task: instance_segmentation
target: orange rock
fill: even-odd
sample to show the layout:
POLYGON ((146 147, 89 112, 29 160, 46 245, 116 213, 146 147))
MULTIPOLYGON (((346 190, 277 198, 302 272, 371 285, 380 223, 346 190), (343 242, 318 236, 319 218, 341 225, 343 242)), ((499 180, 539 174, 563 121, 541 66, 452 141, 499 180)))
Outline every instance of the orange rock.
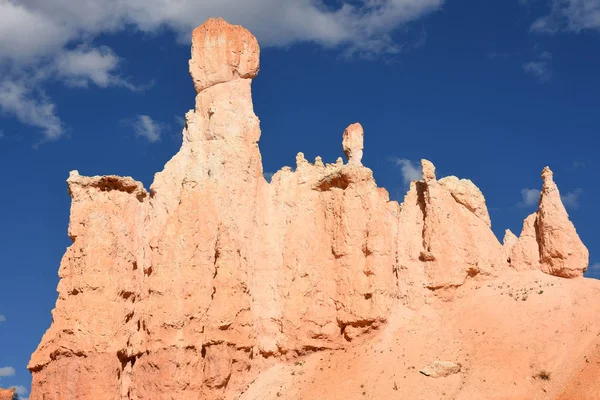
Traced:
POLYGON ((343 134, 343 150, 348 160, 348 164, 358 165, 362 165, 361 160, 362 160, 363 152, 364 145, 363 144, 364 132, 362 126, 358 123, 354 123, 346 128, 343 134))
POLYGON ((1 389, 0 387, 0 400, 12 400, 15 394, 15 389, 1 389))
POLYGON ((562 202, 558 188, 553 179, 553 172, 546 166, 542 172, 543 184, 538 213, 537 228, 540 251, 541 270, 549 274, 569 278, 581 276, 587 269, 589 261, 589 252, 578 236, 574 226, 569 219, 568 214, 562 202))
POLYGON ((433 163, 423 159, 423 180, 412 182, 402 204, 390 200, 386 190, 377 187, 371 170, 361 165, 364 132, 358 123, 347 127, 341 144, 349 163, 324 164, 319 156, 313 164, 298 152, 295 169, 286 166, 274 174, 270 184, 264 178, 258 142, 261 134, 251 97, 251 82, 258 72, 259 46, 248 30, 211 19, 194 31, 190 69, 197 93, 194 110, 187 113, 181 149, 155 177, 149 191, 130 177, 85 177, 74 171, 67 181, 72 201, 69 234, 72 240, 59 268, 58 300, 52 314, 54 320, 28 363, 33 376, 31 400, 178 399, 300 399, 397 398, 514 399, 535 398, 544 388, 546 398, 555 398, 576 382, 592 379, 594 369, 575 375, 598 330, 597 282, 585 279, 567 280, 541 273, 538 269, 559 276, 581 275, 587 256, 547 174, 539 211, 526 220, 520 239, 508 234, 502 246, 493 234, 484 196, 471 181, 450 177, 437 180, 433 163), (429 379, 417 370, 437 360, 430 371, 440 379, 429 379), (553 373, 550 382, 538 377, 544 369, 553 373))
POLYGON ((524 222, 523 230, 517 242, 511 249, 510 262, 513 267, 519 270, 530 269, 539 269, 548 274, 567 278, 580 277, 587 269, 589 261, 589 252, 578 236, 574 227, 562 202, 558 188, 553 179, 553 172, 546 166, 542 172, 543 186, 538 211, 528 217, 524 222))
POLYGON ((230 25, 222 19, 210 19, 195 29, 192 34, 192 54, 189 67, 194 84, 197 93, 219 83, 224 83, 236 78, 253 78, 257 76, 259 69, 259 46, 255 37, 241 26, 230 25))

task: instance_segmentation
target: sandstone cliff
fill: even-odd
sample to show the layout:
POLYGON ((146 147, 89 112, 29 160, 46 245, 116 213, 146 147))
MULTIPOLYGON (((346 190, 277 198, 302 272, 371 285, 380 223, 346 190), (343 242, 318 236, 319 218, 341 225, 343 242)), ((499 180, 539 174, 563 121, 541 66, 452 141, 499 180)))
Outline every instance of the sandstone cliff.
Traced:
POLYGON ((194 30, 190 71, 197 94, 194 110, 187 112, 181 149, 157 175, 149 191, 131 178, 112 176, 83 177, 74 170, 67 181, 72 201, 69 234, 73 242, 60 263, 58 297, 52 323, 28 364, 34 378, 30 400, 87 399, 346 399, 350 398, 491 399, 556 398, 581 384, 599 397, 585 369, 597 362, 600 324, 594 299, 600 292, 600 284, 580 277, 587 267, 588 255, 566 213, 549 169, 545 169, 539 211, 526 220, 520 238, 508 233, 503 245, 494 235, 483 195, 471 181, 452 177, 437 179, 432 162, 422 160, 423 180, 412 182, 402 205, 390 200, 386 189, 377 187, 371 170, 362 165, 364 131, 359 123, 348 126, 341 139, 348 163, 324 164, 319 156, 312 164, 299 152, 294 169, 286 167, 276 173, 269 184, 264 178, 259 148, 260 128, 251 100, 251 84, 259 69, 259 45, 244 28, 213 19, 194 30))

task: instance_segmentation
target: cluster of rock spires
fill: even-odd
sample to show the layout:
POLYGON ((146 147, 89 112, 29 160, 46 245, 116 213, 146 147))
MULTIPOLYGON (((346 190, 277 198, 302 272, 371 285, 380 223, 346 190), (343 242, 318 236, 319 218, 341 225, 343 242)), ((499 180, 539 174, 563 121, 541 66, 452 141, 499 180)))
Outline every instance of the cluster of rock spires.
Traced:
POLYGON ((558 398, 575 385, 575 370, 547 381, 535 380, 534 365, 562 368, 595 343, 594 307, 582 311, 562 299, 599 292, 599 285, 580 278, 588 265, 588 253, 569 220, 550 170, 545 167, 539 209, 526 219, 519 239, 508 230, 503 245, 494 236, 483 193, 469 180, 448 177, 437 180, 432 162, 422 160, 423 180, 412 182, 402 205, 390 200, 386 189, 377 187, 370 169, 362 166, 363 130, 359 123, 350 125, 343 134, 343 147, 348 163, 324 164, 319 156, 312 164, 299 152, 294 170, 286 167, 276 173, 269 184, 264 178, 258 142, 261 133, 251 100, 251 83, 259 69, 259 45, 247 30, 213 18, 194 30, 190 70, 197 94, 195 109, 187 113, 181 149, 156 176, 149 192, 133 179, 114 176, 84 177, 73 171, 67 181, 72 201, 69 235, 73 242, 62 259, 54 320, 27 366, 34 376, 30 400, 79 399, 276 399, 390 398, 404 394, 422 399, 459 398, 558 398), (538 345, 552 341, 545 307, 553 307, 554 316, 577 315, 573 328, 585 323, 590 334, 573 331, 563 342, 569 349, 541 351, 538 345), (514 302, 503 282, 526 286, 534 283, 547 291, 556 284, 556 294, 546 294, 547 302, 514 302), (511 382, 502 383, 518 372, 528 380, 511 382), (502 294, 501 302, 490 295, 497 286, 502 294), (475 333, 488 325, 485 339, 475 333), (514 333, 496 338, 497 333, 509 330, 514 333), (532 328, 525 332, 514 321, 532 328))

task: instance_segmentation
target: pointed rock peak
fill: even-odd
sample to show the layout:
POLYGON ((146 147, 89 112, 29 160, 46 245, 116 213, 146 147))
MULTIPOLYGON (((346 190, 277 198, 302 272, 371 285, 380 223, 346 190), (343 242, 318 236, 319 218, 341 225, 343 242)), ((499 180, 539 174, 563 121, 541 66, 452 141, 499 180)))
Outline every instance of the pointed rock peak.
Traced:
POLYGON ((211 18, 194 30, 192 34, 192 46, 191 59, 189 63, 189 68, 194 84, 197 93, 216 84, 239 78, 248 78, 252 79, 257 76, 259 69, 259 61, 260 49, 256 38, 247 30, 240 26, 232 25, 221 19, 215 19, 211 18))
POLYGON ((513 246, 518 240, 517 236, 509 229, 505 229, 505 234, 503 240, 503 245, 506 246, 513 246))
POLYGON ((364 144, 364 131, 360 123, 354 123, 346 128, 343 134, 343 150, 348 160, 348 164, 355 165, 362 165, 362 159, 364 144))
POLYGON ((322 157, 318 156, 315 159, 315 163, 314 161, 315 166, 319 167, 323 167, 325 166, 323 162, 322 157))
POLYGON ((589 259, 589 252, 582 242, 575 229, 562 202, 558 188, 553 179, 553 172, 546 166, 542 172, 543 186, 537 216, 536 234, 539 244, 539 252, 541 268, 543 272, 553 275, 567 278, 580 277, 587 270, 589 259))
POLYGON ((300 152, 299 152, 296 157, 296 168, 299 169, 309 164, 304 155, 304 153, 300 152))
POLYGON ((553 180, 553 173, 549 167, 547 166, 543 168, 542 174, 542 178, 544 181, 545 182, 549 180, 551 183, 553 180))
POLYGON ((546 194, 551 192, 556 191, 557 187, 553 179, 553 173, 547 165, 543 170, 541 175, 543 182, 542 189, 542 193, 546 194))
POLYGON ((427 182, 435 181, 436 179, 435 171, 435 167, 432 162, 429 161, 425 159, 422 159, 421 162, 423 178, 424 181, 427 182))

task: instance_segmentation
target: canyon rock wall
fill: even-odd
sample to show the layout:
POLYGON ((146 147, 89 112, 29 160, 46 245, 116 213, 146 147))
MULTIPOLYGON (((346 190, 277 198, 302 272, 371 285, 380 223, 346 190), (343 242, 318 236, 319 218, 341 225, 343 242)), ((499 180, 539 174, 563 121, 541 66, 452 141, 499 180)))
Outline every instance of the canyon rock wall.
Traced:
MULTIPOLYGON (((386 189, 377 187, 371 170, 362 165, 364 131, 360 124, 351 124, 341 137, 348 163, 324 164, 320 157, 311 163, 299 152, 294 169, 286 167, 274 174, 270 183, 264 179, 259 148, 260 126, 252 106, 251 85, 259 70, 259 48, 256 39, 244 29, 213 18, 194 30, 190 71, 197 93, 194 110, 187 112, 181 149, 157 175, 149 191, 133 179, 114 176, 84 177, 74 170, 67 181, 72 202, 69 235, 73 241, 60 264, 57 304, 52 312, 53 322, 28 364, 34 378, 30 400, 95 399, 228 399, 267 396, 260 379, 267 380, 274 368, 321 354, 332 354, 372 343, 387 329, 399 325, 398 316, 429 310, 436 302, 460 302, 465 290, 514 273, 537 273, 572 278, 581 276, 587 267, 588 255, 564 209, 550 170, 544 169, 542 194, 538 212, 526 219, 520 238, 508 233, 503 245, 494 236, 484 197, 472 181, 450 177, 437 180, 432 162, 422 160, 423 180, 412 182, 402 204, 390 200, 386 189)), ((277 397, 294 398, 291 393, 279 393, 277 397)))

